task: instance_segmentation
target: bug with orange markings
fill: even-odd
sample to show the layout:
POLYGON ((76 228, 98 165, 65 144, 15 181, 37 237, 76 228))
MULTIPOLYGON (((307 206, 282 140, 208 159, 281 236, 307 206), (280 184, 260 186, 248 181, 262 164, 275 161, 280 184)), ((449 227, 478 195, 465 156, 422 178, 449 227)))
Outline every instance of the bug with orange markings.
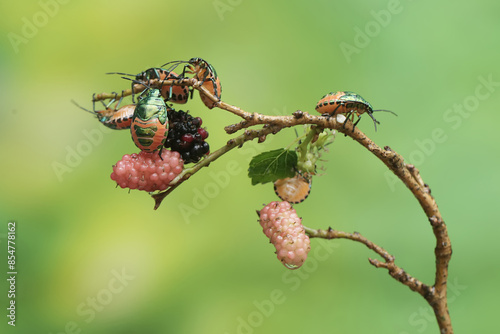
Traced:
POLYGON ((353 92, 347 91, 330 92, 323 96, 318 102, 315 109, 320 113, 329 117, 341 114, 346 114, 346 119, 344 122, 344 128, 348 119, 351 118, 351 122, 354 123, 353 130, 359 122, 362 114, 366 113, 373 119, 375 130, 377 129, 376 125, 381 123, 374 118, 373 113, 377 111, 382 111, 389 112, 396 115, 394 112, 382 109, 374 110, 371 104, 359 95, 353 92), (354 117, 358 115, 358 120, 354 122, 354 117))
MULTIPOLYGON (((129 79, 133 81, 132 85, 132 89, 135 83, 149 84, 150 79, 151 80, 157 79, 161 81, 166 80, 180 80, 184 78, 173 71, 172 69, 179 65, 177 63, 169 69, 157 68, 150 68, 137 74, 136 75, 118 72, 111 72, 106 74, 117 74, 131 77, 135 77, 135 80, 129 79)), ((187 86, 173 85, 165 85, 161 85, 161 90, 160 88, 161 95, 166 101, 179 104, 185 104, 188 100, 191 92, 187 86)), ((133 94, 131 99, 134 101, 133 94)))
MULTIPOLYGON (((219 101, 221 100, 221 95, 222 89, 221 85, 220 80, 214 67, 205 60, 201 58, 192 58, 186 63, 188 63, 184 68, 183 77, 185 73, 194 74, 195 79, 202 82, 202 86, 206 89, 219 101)), ((214 107, 216 102, 213 101, 201 92, 200 93, 200 97, 203 103, 210 109, 214 107)))
MULTIPOLYGON (((162 85, 160 92, 162 97, 167 101, 179 104, 183 104, 186 103, 189 97, 189 91, 188 87, 184 86, 176 85, 162 85)), ((183 78, 176 73, 162 68, 150 68, 136 75, 136 81, 143 82, 147 82, 152 79, 165 80, 179 80, 183 78)))
POLYGON ((167 106, 162 98, 159 90, 155 88, 149 88, 142 94, 146 94, 146 96, 141 98, 138 102, 133 114, 131 126, 131 135, 134 142, 137 147, 146 152, 153 152, 160 148, 160 154, 168 134, 169 125, 167 111, 167 106))
POLYGON ((308 175, 304 174, 297 173, 294 177, 290 178, 280 179, 274 182, 274 189, 277 196, 284 201, 295 204, 300 203, 306 199, 309 195, 311 190, 312 180, 308 175))
MULTIPOLYGON (((204 59, 196 57, 186 61, 171 61, 161 66, 170 65, 169 69, 173 69, 182 64, 186 64, 180 77, 184 78, 186 74, 193 74, 195 79, 202 82, 202 86, 219 101, 221 100, 221 95, 222 89, 220 80, 214 67, 204 59)), ((203 103, 210 109, 214 107, 216 102, 215 102, 210 99, 200 91, 200 97, 203 103)))
POLYGON ((103 104, 106 109, 95 111, 91 111, 84 108, 79 105, 73 101, 74 104, 83 110, 95 115, 102 124, 111 129, 121 130, 130 128, 131 123, 135 108, 135 104, 131 104, 123 106, 118 109, 118 107, 121 101, 122 100, 118 101, 114 108, 109 107, 116 100, 114 99, 107 105, 103 103, 103 104))

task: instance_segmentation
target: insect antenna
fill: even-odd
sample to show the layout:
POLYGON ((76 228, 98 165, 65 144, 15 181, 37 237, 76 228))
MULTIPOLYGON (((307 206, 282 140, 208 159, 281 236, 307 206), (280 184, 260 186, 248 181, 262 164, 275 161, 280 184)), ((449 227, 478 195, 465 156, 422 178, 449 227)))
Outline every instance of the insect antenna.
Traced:
POLYGON ((371 112, 367 112, 370 117, 371 117, 374 122, 375 131, 377 131, 377 129, 376 124, 380 124, 380 122, 376 120, 373 116, 373 112, 377 112, 381 111, 384 112, 388 112, 396 116, 398 115, 394 112, 389 110, 382 109, 378 109, 376 110, 372 110, 371 112))
POLYGON ((134 77, 137 75, 125 73, 119 72, 109 72, 104 74, 115 74, 129 76, 134 76, 134 77))
MULTIPOLYGON (((380 124, 380 122, 375 119, 372 113, 373 112, 367 112, 367 113, 372 119, 374 123, 375 131, 377 131, 377 124, 380 124)), ((355 128, 355 125, 359 122, 361 118, 359 117, 357 122, 354 125, 355 128)), ((354 131, 354 128, 353 129, 354 131)))
POLYGON ((73 100, 70 100, 74 105, 83 110, 94 115, 95 117, 95 112, 89 110, 79 105, 76 101, 72 99, 73 100))
POLYGON ((377 112, 379 111, 388 112, 396 116, 398 116, 395 112, 388 110, 382 109, 378 109, 376 110, 371 111, 373 112, 377 112))
MULTIPOLYGON (((142 72, 138 74, 133 74, 118 72, 109 72, 105 74, 115 74, 122 75, 122 78, 130 80, 132 80, 133 79, 123 77, 123 76, 127 76, 136 78, 139 75, 143 73, 144 72, 142 72)), ((134 94, 133 92, 132 94, 132 102, 135 103, 134 98, 134 94)), ((132 89, 132 93, 133 91, 133 83, 131 89, 132 89)), ((122 96, 123 98, 123 93, 122 96)))
POLYGON ((176 68, 178 66, 183 63, 188 63, 187 61, 177 60, 178 61, 173 61, 165 63, 166 64, 161 65, 162 68, 167 65, 171 65, 168 69, 169 72, 176 68))
MULTIPOLYGON (((132 102, 135 103, 134 98, 134 84, 138 84, 142 85, 147 88, 150 89, 151 89, 151 87, 145 83, 137 80, 125 77, 123 77, 121 78, 127 80, 132 81, 132 102)), ((143 94, 146 89, 141 92, 140 97, 143 94)))

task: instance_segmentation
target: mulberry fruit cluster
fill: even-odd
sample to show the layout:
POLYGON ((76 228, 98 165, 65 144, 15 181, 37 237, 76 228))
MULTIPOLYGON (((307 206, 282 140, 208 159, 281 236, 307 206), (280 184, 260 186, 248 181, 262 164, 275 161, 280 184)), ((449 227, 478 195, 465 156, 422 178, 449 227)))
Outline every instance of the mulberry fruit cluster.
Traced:
POLYGON ((291 207, 290 203, 285 201, 281 202, 274 201, 265 206, 259 213, 260 221, 264 234, 269 238, 271 243, 275 246, 278 259, 289 269, 297 269, 304 263, 310 250, 310 238, 305 234, 305 230, 301 222, 302 219, 298 217, 295 210, 291 207))
POLYGON ((143 151, 137 154, 125 155, 113 167, 113 171, 111 174, 111 179, 115 180, 121 188, 126 188, 142 190, 149 192, 167 189, 170 182, 178 175, 182 172, 184 163, 178 152, 163 150, 160 158, 158 151, 150 153, 143 151))
POLYGON ((179 152, 185 163, 196 163, 205 155, 209 153, 209 144, 204 140, 208 137, 208 133, 205 128, 201 128, 202 122, 201 118, 192 116, 186 112, 179 110, 169 109, 167 112, 170 125, 166 141, 164 146, 171 149, 173 151, 179 152))

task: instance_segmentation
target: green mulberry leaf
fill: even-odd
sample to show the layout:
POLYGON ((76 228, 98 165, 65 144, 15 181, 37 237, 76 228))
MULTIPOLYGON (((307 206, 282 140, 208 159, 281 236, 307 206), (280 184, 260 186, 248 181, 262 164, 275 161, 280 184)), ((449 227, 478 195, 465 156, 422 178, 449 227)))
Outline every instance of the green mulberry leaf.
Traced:
POLYGON ((297 156, 296 151, 281 149, 265 152, 253 157, 250 163, 248 171, 248 175, 252 180, 252 185, 260 183, 265 184, 263 183, 273 182, 277 180, 289 177, 292 177, 296 174, 295 169, 297 165, 297 156))

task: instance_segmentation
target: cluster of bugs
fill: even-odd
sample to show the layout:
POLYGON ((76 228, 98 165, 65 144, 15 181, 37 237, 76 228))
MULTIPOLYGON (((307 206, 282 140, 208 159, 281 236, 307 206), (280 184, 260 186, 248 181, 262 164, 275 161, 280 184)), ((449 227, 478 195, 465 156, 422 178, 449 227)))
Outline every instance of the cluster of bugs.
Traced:
MULTIPOLYGON (((132 92, 135 84, 141 84, 145 87, 138 97, 136 102, 132 93, 132 103, 121 107, 120 106, 124 94, 115 93, 115 97, 110 100, 107 104, 101 101, 105 109, 95 110, 95 93, 93 97, 94 106, 92 111, 83 108, 76 104, 80 108, 95 115, 100 122, 106 127, 117 130, 130 129, 132 138, 136 146, 143 151, 152 152, 163 149, 169 128, 168 112, 176 112, 172 105, 168 107, 167 103, 184 104, 193 96, 193 89, 187 86, 163 84, 163 81, 170 80, 179 81, 186 78, 192 77, 201 82, 201 85, 220 101, 222 89, 220 81, 214 67, 202 58, 192 58, 186 61, 175 61, 169 62, 159 67, 150 68, 137 74, 130 74, 117 72, 109 73, 122 75, 124 79, 132 80, 132 92), (151 80, 156 80, 160 82, 160 87, 149 87, 151 80), (174 72, 178 67, 182 67, 182 71, 174 72)), ((200 97, 205 106, 212 110, 216 103, 200 92, 200 97)))
MULTIPOLYGON (((108 103, 100 101, 105 109, 95 110, 95 93, 92 99, 94 104, 92 112, 78 105, 82 109, 95 115, 98 120, 106 127, 117 130, 130 129, 132 140, 141 151, 150 152, 160 151, 165 147, 172 147, 172 142, 176 142, 176 150, 180 150, 188 162, 197 162, 203 154, 208 154, 208 144, 203 142, 208 135, 205 129, 199 129, 201 118, 194 119, 181 110, 177 111, 173 108, 173 104, 186 104, 188 100, 193 98, 193 88, 181 83, 182 79, 193 78, 218 101, 214 101, 200 91, 201 100, 207 108, 212 109, 221 99, 222 87, 215 68, 203 58, 192 58, 186 61, 181 60, 168 62, 159 67, 149 68, 137 74, 132 74, 117 72, 107 74, 120 74, 125 79, 132 81, 132 103, 120 107, 125 93, 115 93, 108 103), (134 96, 134 87, 138 84, 145 87, 135 101, 134 96), (194 136, 198 136, 196 148, 190 147, 194 136), (169 122, 169 116, 174 119, 173 123, 169 122), (155 80, 154 87, 149 86, 155 80), (169 126, 173 132, 169 135, 169 126), (168 135, 170 144, 166 144, 168 135), (178 124, 180 119, 184 124, 178 124), (168 84, 163 82, 169 80, 168 84)), ((348 91, 338 91, 326 94, 317 103, 315 109, 325 117, 333 117, 341 114, 345 116, 344 126, 349 119, 353 124, 353 131, 361 119, 361 115, 366 113, 373 121, 376 130, 379 123, 373 116, 374 112, 383 111, 395 114, 391 111, 383 109, 374 110, 371 104, 358 94, 348 91)), ((312 175, 298 171, 295 177, 275 181, 274 188, 277 195, 283 200, 293 203, 299 203, 306 199, 310 193, 312 181, 312 175)))

